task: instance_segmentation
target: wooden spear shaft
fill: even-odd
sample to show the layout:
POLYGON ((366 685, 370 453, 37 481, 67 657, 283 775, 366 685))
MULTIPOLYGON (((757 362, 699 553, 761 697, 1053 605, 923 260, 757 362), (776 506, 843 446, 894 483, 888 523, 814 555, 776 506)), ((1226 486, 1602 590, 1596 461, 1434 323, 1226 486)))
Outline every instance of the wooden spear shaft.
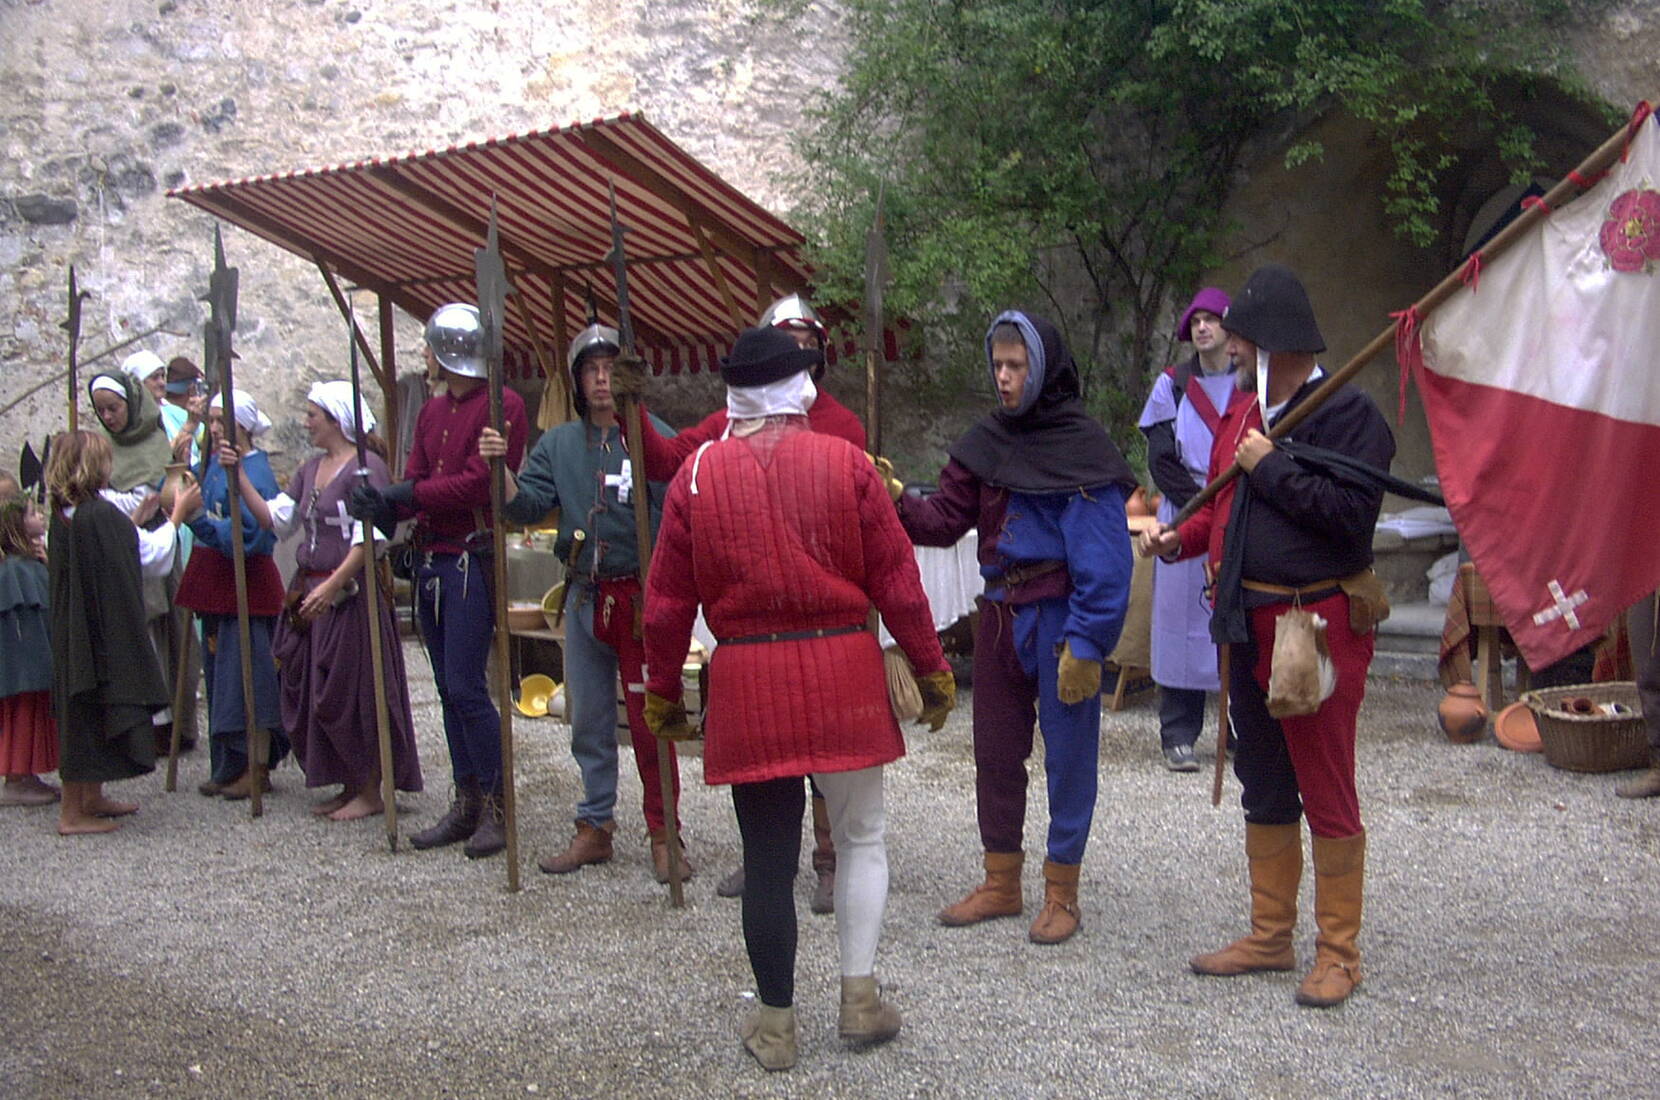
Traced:
POLYGON ((183 625, 177 651, 176 681, 172 712, 173 719, 164 789, 168 794, 176 791, 177 773, 177 764, 181 743, 182 716, 188 701, 194 707, 194 699, 190 698, 194 685, 194 678, 189 675, 194 633, 193 615, 188 609, 176 608, 174 614, 175 621, 182 621, 183 625))
MULTIPOLYGON (((491 474, 490 489, 492 511, 493 589, 495 628, 493 643, 495 660, 494 685, 500 724, 502 805, 506 846, 508 889, 514 893, 520 890, 511 694, 507 588, 507 561, 504 518, 506 457, 490 459, 491 474)), ((490 364, 489 395, 492 427, 505 441, 509 429, 504 420, 501 363, 495 361, 490 364)))
MULTIPOLYGON (((245 728, 245 744, 247 752, 251 818, 259 818, 263 812, 263 792, 266 780, 268 745, 266 733, 258 723, 252 667, 251 635, 241 494, 241 460, 226 468, 229 529, 232 548, 245 728)), ((230 387, 231 371, 227 360, 224 375, 227 434, 235 440, 237 427, 233 411, 234 401, 230 387)))
MULTIPOLYGON (((648 587, 650 558, 652 554, 649 491, 645 465, 642 406, 638 397, 628 397, 625 408, 625 421, 631 462, 637 545, 639 556, 640 599, 643 605, 648 587)), ((668 857, 671 904, 674 908, 684 907, 683 870, 680 836, 678 830, 678 805, 674 790, 677 755, 675 743, 665 738, 657 738, 659 779, 664 816, 665 839, 668 857)))
MULTIPOLYGON (((1531 205, 1475 254, 1485 263, 1503 253, 1543 217, 1583 188, 1578 181, 1595 177, 1620 156, 1628 140, 1629 126, 1623 125, 1545 195, 1539 204, 1531 205)), ((1317 409, 1374 358, 1394 342, 1401 320, 1397 318, 1333 375, 1329 376, 1307 399, 1284 415, 1267 434, 1272 439, 1281 438, 1317 409)), ((1420 322, 1462 287, 1464 265, 1460 265, 1412 305, 1420 322)), ((1173 528, 1188 520, 1210 499, 1243 471, 1237 460, 1186 503, 1170 524, 1173 528)))

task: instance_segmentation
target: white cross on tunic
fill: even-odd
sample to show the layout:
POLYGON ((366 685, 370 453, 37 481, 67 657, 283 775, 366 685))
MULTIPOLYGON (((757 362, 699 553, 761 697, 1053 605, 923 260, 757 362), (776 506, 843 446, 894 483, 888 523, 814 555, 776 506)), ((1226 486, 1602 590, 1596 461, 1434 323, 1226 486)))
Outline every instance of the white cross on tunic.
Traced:
POLYGON ((350 543, 351 537, 351 527, 357 521, 348 513, 344 499, 337 501, 337 515, 325 517, 323 523, 337 527, 343 540, 350 543))
POLYGON ((617 498, 620 503, 629 503, 632 483, 631 461, 625 457, 622 463, 620 473, 613 475, 604 475, 604 485, 608 488, 615 488, 617 492, 617 498))
POLYGON ((1541 626, 1560 617, 1572 631, 1580 628, 1580 621, 1574 609, 1590 600, 1588 595, 1582 588, 1571 595, 1566 594, 1558 580, 1553 579, 1546 585, 1553 601, 1552 605, 1534 614, 1532 618, 1534 623, 1541 626))

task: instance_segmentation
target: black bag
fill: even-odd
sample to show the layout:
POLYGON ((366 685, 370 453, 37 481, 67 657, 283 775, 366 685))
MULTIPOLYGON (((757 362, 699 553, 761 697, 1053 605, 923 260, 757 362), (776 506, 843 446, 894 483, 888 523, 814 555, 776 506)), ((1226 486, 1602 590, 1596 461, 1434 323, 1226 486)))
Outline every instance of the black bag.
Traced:
POLYGON ((403 542, 391 545, 386 552, 386 558, 393 576, 404 581, 413 581, 417 563, 417 553, 412 543, 403 542))

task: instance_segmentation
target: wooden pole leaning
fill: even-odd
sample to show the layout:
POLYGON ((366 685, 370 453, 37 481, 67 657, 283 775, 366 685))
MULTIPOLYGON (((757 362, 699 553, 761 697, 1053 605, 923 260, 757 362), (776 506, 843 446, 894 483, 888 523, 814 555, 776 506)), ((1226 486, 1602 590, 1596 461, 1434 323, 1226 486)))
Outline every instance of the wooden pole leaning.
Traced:
MULTIPOLYGON (((626 398, 624 413, 633 478, 632 491, 639 558, 640 599, 643 606, 648 588, 650 559, 652 554, 649 490, 645 468, 642 405, 638 397, 626 398)), ((678 824, 678 805, 674 789, 674 776, 677 769, 677 753, 675 741, 657 737, 659 781, 664 812, 664 826, 669 868, 668 877, 672 907, 679 908, 685 905, 683 888, 684 866, 678 824)))
POLYGON ((164 788, 165 793, 176 792, 178 758, 181 746, 181 718, 188 700, 193 708, 195 700, 191 698, 195 684, 190 669, 195 627, 193 615, 186 609, 175 607, 174 612, 175 618, 182 618, 183 625, 177 650, 175 686, 172 708, 173 718, 164 788))
MULTIPOLYGON (((1537 202, 1530 205, 1472 256, 1488 262, 1505 251, 1552 210, 1586 188, 1622 153, 1629 138, 1630 125, 1623 125, 1537 202)), ((1379 354, 1394 343, 1403 318, 1398 317, 1341 368, 1321 383, 1309 397, 1282 417, 1267 434, 1272 439, 1281 438, 1317 409, 1379 354)), ((1461 288, 1468 259, 1403 312, 1419 323, 1461 288)), ((1243 471, 1236 461, 1193 496, 1172 520, 1170 526, 1180 526, 1243 471)))
MULTIPOLYGON (((510 679, 507 585, 507 560, 503 514, 505 495, 506 457, 490 459, 491 532, 493 553, 493 595, 495 627, 493 641, 495 661, 494 684, 500 723, 503 815, 506 846, 508 890, 515 892, 520 890, 519 862, 516 811, 514 744, 510 679)), ((506 440, 509 433, 504 420, 502 389, 502 364, 497 360, 490 363, 489 394, 492 428, 506 440)))
MULTIPOLYGON (((381 614, 380 574, 377 565, 377 537, 373 522, 360 520, 364 535, 360 586, 364 594, 368 623, 368 640, 370 653, 383 811, 389 851, 396 853, 398 845, 397 813, 395 801, 396 786, 386 682, 384 648, 386 643, 381 614)), ((364 404, 362 394, 358 348, 354 338, 350 343, 350 376, 353 400, 354 437, 359 484, 367 486, 370 474, 362 425, 364 404)))
MULTIPOLYGON (((268 736, 257 720, 252 667, 251 632, 241 494, 241 459, 235 465, 226 468, 229 531, 232 550, 238 629, 250 800, 250 817, 257 818, 263 815, 263 795, 267 774, 268 736)), ((221 357, 221 399, 228 438, 235 441, 238 427, 235 419, 233 377, 229 353, 221 357)))

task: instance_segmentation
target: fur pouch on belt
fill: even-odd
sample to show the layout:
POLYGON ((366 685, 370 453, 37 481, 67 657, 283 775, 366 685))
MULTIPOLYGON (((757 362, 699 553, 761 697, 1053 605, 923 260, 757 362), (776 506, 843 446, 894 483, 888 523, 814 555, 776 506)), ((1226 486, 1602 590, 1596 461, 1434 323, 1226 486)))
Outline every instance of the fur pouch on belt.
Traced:
POLYGON ((902 724, 916 718, 923 710, 923 701, 920 690, 909 660, 896 644, 884 648, 884 664, 890 701, 896 719, 902 724))
POLYGON ((1326 644, 1326 621, 1320 616, 1294 608, 1279 616, 1276 622, 1267 705, 1270 715, 1279 718, 1313 714, 1336 689, 1336 674, 1326 644))

